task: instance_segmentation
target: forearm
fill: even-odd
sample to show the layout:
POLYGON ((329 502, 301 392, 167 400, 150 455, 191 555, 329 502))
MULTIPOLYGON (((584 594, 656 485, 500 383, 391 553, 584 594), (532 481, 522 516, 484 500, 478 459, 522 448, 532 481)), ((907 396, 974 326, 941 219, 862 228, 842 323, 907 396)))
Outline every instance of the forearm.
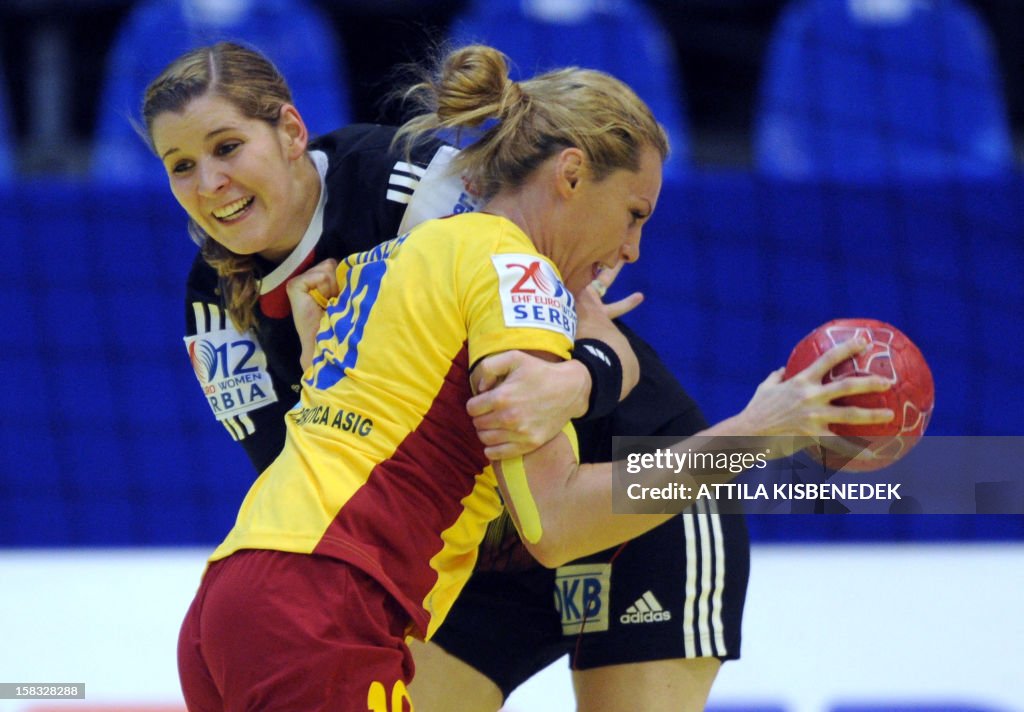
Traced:
POLYGON ((570 439, 564 431, 544 446, 522 458, 495 464, 504 498, 526 546, 537 560, 546 566, 552 567, 609 548, 649 530, 670 518, 671 514, 646 515, 616 514, 612 510, 613 492, 612 463, 579 465, 570 439))
POLYGON ((610 548, 637 537, 670 519, 679 513, 637 514, 614 513, 613 508, 613 483, 611 462, 577 466, 574 472, 548 491, 537 495, 545 502, 540 505, 544 537, 538 550, 543 557, 540 562, 548 566, 557 566, 610 548))
MULTIPOLYGON (((502 476, 503 493, 528 549, 545 566, 553 567, 618 545, 650 530, 678 514, 686 502, 674 502, 672 512, 651 514, 617 513, 613 511, 614 489, 613 463, 578 465, 568 437, 563 433, 538 450, 522 458, 522 471, 528 487, 512 491, 507 488, 506 475, 499 465, 497 469, 502 476), (536 523, 522 515, 536 511, 536 523), (530 499, 524 501, 524 491, 530 499)), ((726 470, 720 471, 704 466, 704 460, 692 457, 693 453, 721 447, 721 437, 735 437, 749 433, 744 418, 736 416, 689 437, 680 437, 661 461, 667 464, 644 468, 642 486, 659 489, 676 484, 687 485, 695 493, 700 482, 715 482, 736 477, 738 473, 726 470)))
MULTIPOLYGON (((643 467, 643 486, 660 489, 667 485, 682 484, 696 494, 695 483, 731 480, 754 463, 785 457, 820 437, 831 436, 830 423, 869 424, 888 422, 894 416, 890 409, 837 405, 834 401, 852 395, 885 391, 891 384, 880 376, 864 376, 823 383, 824 377, 833 367, 865 349, 865 343, 851 339, 823 353, 810 367, 784 381, 782 368, 772 373, 758 387, 750 403, 739 413, 674 444, 643 467), (701 454, 722 455, 722 438, 730 438, 728 464, 722 465, 718 456, 709 459, 701 454), (734 461, 734 451, 743 451, 741 461, 734 461)), ((506 502, 517 518, 519 509, 536 511, 532 535, 523 537, 528 549, 545 566, 555 566, 630 539, 669 519, 672 515, 614 514, 612 509, 614 480, 611 463, 580 466, 570 437, 563 433, 522 459, 522 478, 529 485, 518 489, 527 496, 510 497, 500 465, 498 471, 506 502)), ((523 532, 521 517, 515 521, 523 532)))
POLYGON ((618 402, 619 377, 602 373, 611 370, 599 357, 586 349, 587 357, 601 364, 593 367, 598 373, 596 382, 589 367, 579 357, 553 363, 549 353, 510 351, 484 358, 474 369, 472 374, 474 389, 478 394, 467 402, 467 410, 490 459, 499 460, 519 456, 537 449, 554 437, 571 420, 599 416, 593 404, 595 400, 600 401, 600 407, 610 411, 618 402))

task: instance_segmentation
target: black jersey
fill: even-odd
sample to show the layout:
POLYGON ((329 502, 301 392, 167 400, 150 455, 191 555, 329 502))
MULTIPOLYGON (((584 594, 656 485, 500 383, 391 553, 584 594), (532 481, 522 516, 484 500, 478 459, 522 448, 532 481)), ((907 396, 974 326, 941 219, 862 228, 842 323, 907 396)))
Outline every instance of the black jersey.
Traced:
POLYGON ((231 323, 221 298, 217 273, 198 254, 193 263, 186 287, 186 344, 195 372, 215 417, 245 449, 257 471, 263 471, 282 449, 285 436, 285 414, 297 400, 301 375, 300 346, 291 316, 285 287, 289 278, 328 258, 341 259, 353 253, 363 251, 393 237, 425 219, 476 209, 476 199, 465 190, 461 180, 447 169, 455 149, 435 142, 415 147, 407 160, 403 151, 390 148, 396 129, 377 125, 351 125, 312 141, 309 152, 321 175, 324 188, 319 207, 302 241, 279 266, 259 261, 260 296, 256 311, 258 326, 254 332, 240 333, 231 323))

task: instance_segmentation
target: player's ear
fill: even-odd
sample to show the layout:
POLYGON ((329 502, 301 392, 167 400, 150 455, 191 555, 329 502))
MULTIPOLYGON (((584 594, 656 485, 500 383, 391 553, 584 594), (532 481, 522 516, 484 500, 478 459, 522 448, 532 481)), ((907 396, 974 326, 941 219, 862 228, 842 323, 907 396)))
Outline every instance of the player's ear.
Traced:
POLYGON ((582 175, 585 160, 583 152, 579 148, 572 147, 561 150, 555 163, 556 180, 559 193, 566 197, 570 197, 575 191, 582 175))
POLYGON ((287 154, 292 160, 304 155, 309 141, 309 134, 306 126, 296 107, 290 104, 283 104, 281 108, 277 127, 287 154))

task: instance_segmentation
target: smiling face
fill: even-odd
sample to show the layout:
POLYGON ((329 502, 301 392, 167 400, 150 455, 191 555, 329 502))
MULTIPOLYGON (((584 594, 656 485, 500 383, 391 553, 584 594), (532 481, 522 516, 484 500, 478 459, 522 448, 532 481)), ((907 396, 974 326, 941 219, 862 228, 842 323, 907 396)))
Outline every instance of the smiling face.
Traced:
POLYGON ((246 117, 227 99, 209 93, 189 101, 182 112, 165 111, 154 118, 151 131, 153 144, 167 172, 172 193, 187 213, 211 238, 236 254, 258 254, 272 261, 281 261, 300 241, 317 202, 319 181, 311 162, 304 156, 308 135, 295 108, 285 104, 276 126, 262 120, 246 117))
POLYGON ((553 247, 552 257, 560 267, 568 287, 574 291, 583 287, 596 277, 599 270, 614 267, 619 261, 634 262, 639 258, 639 245, 642 228, 655 209, 662 183, 662 161, 659 153, 651 147, 642 151, 639 170, 635 172, 624 169, 614 171, 601 180, 595 181, 583 165, 573 184, 570 178, 571 196, 561 214, 558 245, 553 247))

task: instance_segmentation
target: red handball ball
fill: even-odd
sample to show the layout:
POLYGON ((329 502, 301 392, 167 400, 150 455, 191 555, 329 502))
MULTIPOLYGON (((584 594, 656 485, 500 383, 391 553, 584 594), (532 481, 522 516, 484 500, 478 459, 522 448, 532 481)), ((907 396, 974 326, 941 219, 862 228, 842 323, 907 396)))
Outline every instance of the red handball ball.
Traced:
POLYGON ((870 375, 882 376, 893 384, 886 392, 865 394, 837 399, 834 404, 872 408, 887 407, 896 415, 891 422, 874 425, 829 425, 831 431, 854 444, 853 450, 861 449, 855 456, 844 447, 844 454, 822 447, 812 447, 807 452, 831 469, 851 471, 872 471, 889 465, 905 456, 925 432, 934 407, 934 385, 931 372, 920 350, 906 335, 888 323, 866 318, 852 318, 831 321, 817 328, 800 341, 793 350, 786 365, 784 379, 788 379, 806 368, 822 354, 833 347, 852 338, 860 337, 870 343, 860 354, 837 365, 823 378, 823 383, 845 378, 870 375))

